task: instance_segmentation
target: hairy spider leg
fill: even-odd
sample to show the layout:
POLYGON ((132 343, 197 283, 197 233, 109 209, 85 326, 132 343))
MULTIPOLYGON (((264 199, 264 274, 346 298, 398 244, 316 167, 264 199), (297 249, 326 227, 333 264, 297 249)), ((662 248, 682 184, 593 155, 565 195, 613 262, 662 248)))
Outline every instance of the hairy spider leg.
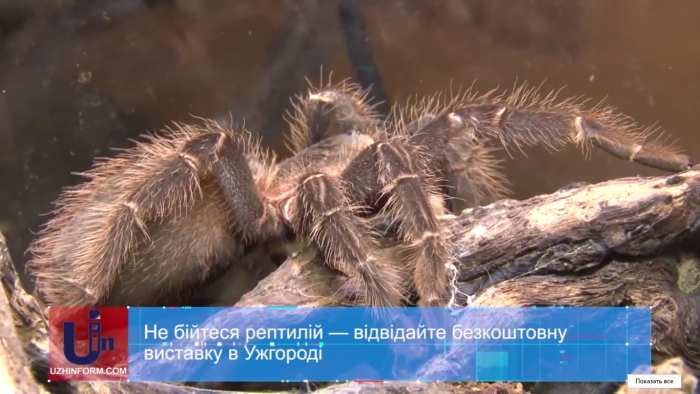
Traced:
POLYGON ((640 128, 628 117, 618 113, 614 108, 598 105, 590 109, 585 108, 582 101, 575 97, 557 102, 554 91, 542 98, 535 89, 522 86, 510 94, 497 96, 491 92, 481 96, 466 94, 456 98, 446 105, 443 114, 478 137, 496 137, 506 146, 513 143, 516 147, 538 144, 543 144, 549 148, 556 149, 568 143, 574 143, 585 149, 592 146, 602 150, 615 157, 669 172, 679 172, 689 169, 692 165, 687 156, 679 153, 677 149, 657 139, 648 139, 654 130, 640 128))
POLYGON ((337 84, 328 84, 319 88, 313 88, 305 95, 297 96, 293 106, 293 111, 287 115, 287 120, 290 125, 289 148, 292 152, 296 153, 309 146, 331 137, 341 134, 348 134, 352 132, 373 135, 382 130, 383 122, 375 109, 377 104, 372 105, 368 104, 368 91, 353 83, 344 81, 337 84))
POLYGON ((294 204, 285 209, 285 216, 289 218, 297 234, 308 235, 310 240, 318 246, 327 264, 345 274, 347 279, 341 290, 348 296, 359 298, 360 303, 376 307, 399 306, 405 301, 405 279, 400 274, 398 265, 386 260, 386 255, 379 247, 371 235, 369 222, 360 216, 361 207, 350 202, 347 197, 346 186, 338 177, 319 172, 309 173, 302 177, 293 200, 294 204))
POLYGON ((420 298, 420 305, 438 305, 445 301, 448 295, 449 272, 446 268, 452 261, 443 228, 439 221, 439 217, 446 214, 442 197, 438 192, 422 157, 422 152, 407 144, 405 140, 397 137, 373 144, 360 153, 343 172, 342 178, 350 186, 348 191, 351 201, 373 204, 387 197, 383 210, 393 219, 399 221, 399 234, 407 244, 405 248, 407 269, 412 275, 415 288, 420 298))
POLYGON ((466 133, 462 124, 457 124, 449 117, 441 116, 440 112, 434 113, 427 111, 412 120, 400 119, 394 127, 394 134, 405 135, 410 145, 423 148, 427 154, 427 167, 433 171, 445 200, 446 207, 452 213, 457 215, 467 208, 486 205, 507 197, 510 193, 508 187, 510 183, 501 171, 501 160, 493 155, 498 149, 486 146, 484 142, 479 140, 471 133, 466 133))
POLYGON ((91 180, 65 195, 55 218, 49 223, 43 237, 32 247, 36 257, 30 267, 37 277, 37 286, 49 305, 156 305, 170 294, 179 294, 216 273, 228 269, 230 262, 242 254, 241 240, 266 238, 279 232, 280 225, 271 210, 267 210, 256 190, 254 180, 245 158, 254 147, 244 137, 211 123, 203 130, 188 125, 177 129, 170 138, 153 137, 150 144, 142 143, 118 157, 104 162, 86 174, 91 180), (68 231, 88 237, 80 240, 70 236, 68 231), (76 242, 82 242, 82 247, 76 248, 76 242))

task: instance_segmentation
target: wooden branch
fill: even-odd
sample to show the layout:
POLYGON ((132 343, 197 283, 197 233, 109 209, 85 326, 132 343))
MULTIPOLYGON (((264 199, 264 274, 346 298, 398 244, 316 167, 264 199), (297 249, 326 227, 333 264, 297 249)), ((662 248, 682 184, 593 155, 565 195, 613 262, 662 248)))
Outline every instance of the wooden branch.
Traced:
MULTIPOLYGON (((679 289, 679 267, 684 267, 682 272, 700 277, 700 264, 693 258, 679 259, 679 252, 693 235, 697 235, 700 222, 700 172, 693 170, 669 177, 620 179, 536 197, 521 202, 510 200, 466 211, 455 220, 445 223, 453 228, 452 242, 460 259, 455 294, 458 303, 486 306, 548 305, 595 306, 653 306, 654 350, 660 358, 682 356, 694 370, 700 371, 700 321, 698 310, 689 293, 699 289, 679 289)), ((287 305, 328 306, 342 304, 332 271, 325 268, 310 255, 295 256, 243 297, 237 306, 287 305)))
MULTIPOLYGON (((24 348, 31 342, 20 336, 21 330, 31 330, 32 325, 28 320, 24 319, 25 315, 16 309, 16 305, 23 302, 17 297, 23 297, 27 295, 22 289, 17 287, 19 282, 3 237, 0 234, 0 273, 4 292, 0 292, 0 342, 0 392, 11 393, 39 393, 47 391, 37 383, 32 375, 30 360, 24 348)), ((36 314, 32 317, 36 319, 41 314, 36 314)))
MULTIPOLYGON (((700 371, 700 322, 698 307, 691 297, 699 293, 700 264, 679 250, 694 252, 697 247, 690 242, 697 235, 700 215, 700 171, 692 170, 669 177, 622 179, 565 190, 519 202, 510 200, 466 211, 458 217, 444 222, 452 231, 451 241, 459 258, 457 266, 458 273, 453 291, 456 303, 487 306, 544 305, 600 306, 627 305, 653 305, 653 358, 658 361, 672 357, 682 357, 689 370, 700 371)), ((237 306, 289 305, 306 306, 341 306, 346 302, 340 295, 337 273, 322 265, 312 247, 288 258, 283 265, 241 298, 237 306)), ((6 345, 4 368, 10 370, 15 382, 32 382, 22 377, 22 371, 27 371, 27 361, 17 354, 17 345, 22 347, 39 382, 45 381, 47 343, 46 328, 40 305, 19 286, 14 270, 4 249, 4 257, 0 259, 3 283, 16 329, 14 345, 6 345)), ((389 382, 381 384, 357 384, 333 385, 319 389, 325 393, 366 392, 421 392, 425 391, 470 392, 474 387, 488 393, 499 390, 496 386, 482 383, 433 386, 422 384, 389 382)), ((122 384, 73 382, 63 387, 69 392, 93 393, 172 392, 188 392, 213 393, 211 389, 195 389, 167 384, 122 384)), ((386 231, 382 244, 391 249, 397 242, 390 228, 379 218, 376 225, 386 231)), ((505 392, 523 392, 523 387, 505 384, 505 392)), ((23 392, 35 392, 43 388, 29 385, 23 392)), ((4 304, 0 304, 0 318, 7 317, 4 304)), ((461 357, 450 353, 444 357, 461 357)))

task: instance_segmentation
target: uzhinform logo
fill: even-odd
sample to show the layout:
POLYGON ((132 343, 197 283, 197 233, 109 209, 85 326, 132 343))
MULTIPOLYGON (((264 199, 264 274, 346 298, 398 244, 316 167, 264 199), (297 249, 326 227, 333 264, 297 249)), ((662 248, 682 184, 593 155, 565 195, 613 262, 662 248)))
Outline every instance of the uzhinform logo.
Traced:
POLYGON ((64 333, 64 355, 67 361, 76 365, 88 365, 96 362, 103 351, 112 351, 116 348, 114 338, 108 337, 103 338, 101 335, 100 310, 88 310, 88 337, 89 341, 87 353, 79 356, 76 352, 76 334, 75 323, 67 321, 63 323, 64 333))

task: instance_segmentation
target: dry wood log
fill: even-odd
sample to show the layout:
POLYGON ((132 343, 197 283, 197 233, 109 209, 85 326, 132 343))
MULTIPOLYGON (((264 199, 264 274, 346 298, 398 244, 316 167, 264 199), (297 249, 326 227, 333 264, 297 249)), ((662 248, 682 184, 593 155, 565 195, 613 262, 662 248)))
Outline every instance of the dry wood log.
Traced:
MULTIPOLYGON (((694 259, 700 214, 700 171, 694 169, 668 177, 619 179, 594 185, 582 185, 522 201, 508 200, 470 210, 444 223, 452 229, 451 241, 459 258, 454 293, 456 303, 486 306, 546 305, 597 306, 653 306, 653 346, 655 363, 673 357, 680 357, 691 372, 700 372, 700 324, 698 298, 700 291, 700 263, 694 259)), ((45 381, 47 343, 46 328, 40 304, 21 289, 5 249, 0 257, 4 290, 8 296, 10 311, 0 302, 0 320, 11 313, 16 329, 15 335, 9 327, 0 325, 5 341, 3 367, 23 393, 44 390, 26 377, 28 359, 39 382, 45 381), (23 346, 26 359, 16 349, 23 346)), ((313 249, 309 248, 291 256, 283 265, 241 298, 237 306, 285 305, 312 306, 342 305, 346 302, 337 291, 336 273, 319 262, 313 249)), ((524 392, 520 385, 471 383, 458 385, 386 382, 382 384, 353 384, 331 385, 316 391, 327 393, 370 392, 474 392, 524 392)), ((166 384, 123 384, 75 382, 61 386, 52 385, 52 390, 86 393, 181 392, 215 392, 208 389, 196 389, 166 384)), ((385 246, 391 248, 396 242, 393 231, 378 218, 377 227, 385 231, 385 246)), ((560 386, 549 384, 532 387, 533 392, 556 392, 560 386)), ((579 385, 577 391, 602 390, 589 385, 579 385)), ((457 360, 464 355, 448 353, 441 358, 457 360)), ((425 368, 439 367, 440 360, 428 362, 425 368)), ((560 390, 573 391, 570 385, 560 390)))

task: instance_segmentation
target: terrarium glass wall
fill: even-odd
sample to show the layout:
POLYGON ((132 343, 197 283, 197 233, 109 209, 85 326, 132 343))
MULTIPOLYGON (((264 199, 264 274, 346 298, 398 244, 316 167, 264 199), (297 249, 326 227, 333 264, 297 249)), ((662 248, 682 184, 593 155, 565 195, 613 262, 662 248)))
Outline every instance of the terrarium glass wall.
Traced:
MULTIPOLYGON (((26 261, 25 250, 44 221, 61 189, 82 180, 72 172, 87 170, 96 157, 115 155, 111 148, 128 148, 139 134, 159 130, 174 121, 193 122, 195 116, 239 123, 262 136, 266 144, 285 156, 283 115, 290 107, 290 97, 303 92, 312 82, 349 78, 372 88, 383 112, 415 95, 430 95, 442 90, 474 86, 475 90, 507 89, 524 82, 540 86, 543 92, 563 88, 562 96, 584 95, 595 102, 605 99, 643 125, 659 124, 692 158, 700 146, 700 76, 700 46, 694 44, 700 34, 699 1, 679 0, 672 5, 653 0, 563 0, 514 2, 505 0, 298 0, 212 1, 198 0, 43 0, 2 0, 0 6, 0 232, 6 236, 12 257, 21 268, 26 261)), ((504 165, 516 199, 551 192, 573 181, 594 182, 625 176, 662 174, 594 151, 586 158, 573 146, 554 153, 538 148, 509 152, 513 155, 504 165)))

